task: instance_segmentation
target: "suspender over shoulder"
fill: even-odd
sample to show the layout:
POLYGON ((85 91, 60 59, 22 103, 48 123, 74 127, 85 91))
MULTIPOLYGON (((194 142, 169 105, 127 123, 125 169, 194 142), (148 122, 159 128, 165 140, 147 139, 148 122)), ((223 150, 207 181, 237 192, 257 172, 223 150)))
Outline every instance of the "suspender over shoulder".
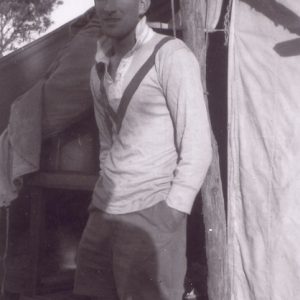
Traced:
MULTIPOLYGON (((106 110, 110 117, 116 124, 117 134, 120 131, 122 124, 124 118, 129 104, 134 94, 142 81, 150 70, 155 64, 155 57, 157 53, 162 46, 169 41, 173 39, 172 37, 165 37, 158 42, 155 47, 151 55, 137 72, 132 79, 126 88, 121 99, 120 104, 118 108, 117 113, 115 113, 107 101, 106 105, 106 110)), ((104 74, 105 69, 103 63, 99 62, 101 63, 96 64, 96 70, 100 80, 102 82, 104 74)), ((104 89, 102 88, 102 89, 104 93, 104 89)))

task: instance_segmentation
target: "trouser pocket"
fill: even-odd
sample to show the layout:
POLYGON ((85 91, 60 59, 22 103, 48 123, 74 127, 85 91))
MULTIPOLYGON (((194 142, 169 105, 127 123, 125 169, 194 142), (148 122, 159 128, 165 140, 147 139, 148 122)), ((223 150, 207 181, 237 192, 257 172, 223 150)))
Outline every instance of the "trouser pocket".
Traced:
POLYGON ((187 216, 187 214, 178 211, 167 205, 166 201, 162 201, 155 205, 153 212, 153 220, 155 221, 156 225, 160 227, 162 231, 171 232, 175 232, 182 223, 186 220, 187 216))

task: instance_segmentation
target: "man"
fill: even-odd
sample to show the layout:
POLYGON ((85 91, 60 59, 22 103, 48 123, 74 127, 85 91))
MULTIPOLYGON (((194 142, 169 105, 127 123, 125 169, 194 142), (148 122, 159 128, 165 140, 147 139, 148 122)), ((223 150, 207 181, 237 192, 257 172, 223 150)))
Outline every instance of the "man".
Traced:
POLYGON ((95 117, 99 128, 100 144, 100 175, 94 190, 90 211, 90 215, 78 249, 77 268, 74 290, 76 294, 89 296, 96 299, 153 300, 165 299, 172 300, 182 300, 186 263, 185 253, 186 235, 186 217, 190 212, 196 195, 201 187, 211 159, 210 129, 202 91, 199 67, 195 57, 182 41, 175 39, 161 42, 165 37, 154 32, 146 23, 145 15, 152 0, 95 0, 96 11, 101 23, 103 37, 99 39, 96 57, 97 64, 91 71, 91 87, 94 97, 95 117), (142 77, 136 75, 151 55, 155 59, 142 77))

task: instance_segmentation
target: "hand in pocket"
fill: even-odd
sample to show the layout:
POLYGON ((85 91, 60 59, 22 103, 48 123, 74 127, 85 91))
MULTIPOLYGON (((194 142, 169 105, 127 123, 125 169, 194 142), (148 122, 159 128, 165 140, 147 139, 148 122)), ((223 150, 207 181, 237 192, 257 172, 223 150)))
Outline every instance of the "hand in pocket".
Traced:
POLYGON ((163 200, 160 213, 162 218, 164 219, 163 222, 169 231, 176 231, 176 230, 181 223, 186 219, 187 215, 186 213, 180 211, 168 206, 166 202, 164 201, 163 200))

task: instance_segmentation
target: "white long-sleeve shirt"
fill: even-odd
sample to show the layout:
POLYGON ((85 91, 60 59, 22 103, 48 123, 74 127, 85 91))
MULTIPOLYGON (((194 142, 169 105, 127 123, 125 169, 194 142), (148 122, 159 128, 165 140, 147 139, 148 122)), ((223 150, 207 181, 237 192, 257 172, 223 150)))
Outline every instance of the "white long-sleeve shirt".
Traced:
POLYGON ((94 190, 92 204, 98 208, 109 213, 116 214, 127 213, 144 209, 165 200, 169 206, 185 213, 190 213, 195 197, 203 182, 210 163, 212 154, 209 122, 202 89, 199 65, 194 55, 182 41, 175 39, 168 42, 158 51, 155 60, 155 64, 143 80, 132 98, 125 114, 119 134, 114 126, 110 128, 105 111, 103 98, 106 97, 113 110, 117 110, 123 92, 130 81, 137 71, 151 54, 156 44, 163 36, 153 32, 143 18, 136 28, 136 46, 121 60, 114 80, 108 75, 107 68, 110 59, 105 54, 109 48, 109 41, 105 39, 100 40, 96 60, 103 62, 106 66, 103 82, 106 91, 105 95, 100 92, 100 81, 94 67, 91 73, 91 86, 94 97, 95 114, 100 136, 100 175, 94 190))

